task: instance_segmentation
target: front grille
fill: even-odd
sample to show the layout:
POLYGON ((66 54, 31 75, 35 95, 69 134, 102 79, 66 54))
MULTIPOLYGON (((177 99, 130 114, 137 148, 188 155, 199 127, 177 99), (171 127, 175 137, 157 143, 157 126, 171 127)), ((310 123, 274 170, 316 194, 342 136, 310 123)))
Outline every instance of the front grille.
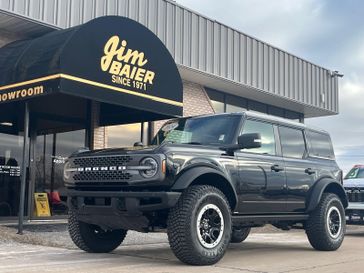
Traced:
POLYGON ((132 178, 132 174, 126 172, 120 171, 91 171, 89 172, 81 172, 73 176, 73 179, 76 181, 115 181, 128 180, 132 178))
POLYGON ((109 156, 97 157, 93 157, 75 158, 73 161, 74 165, 78 167, 91 167, 96 166, 100 167, 109 166, 118 166, 125 165, 131 161, 133 160, 131 156, 126 155, 124 156, 109 156))
POLYGON ((139 158, 135 158, 129 155, 114 155, 112 156, 104 156, 84 157, 74 158, 71 162, 72 168, 76 168, 78 170, 73 172, 73 176, 72 177, 75 182, 126 182, 132 179, 134 174, 124 168, 129 165, 139 165, 139 158))
POLYGON ((360 190, 355 189, 353 190, 348 190, 346 191, 349 203, 350 202, 364 202, 364 190, 360 191, 360 190))

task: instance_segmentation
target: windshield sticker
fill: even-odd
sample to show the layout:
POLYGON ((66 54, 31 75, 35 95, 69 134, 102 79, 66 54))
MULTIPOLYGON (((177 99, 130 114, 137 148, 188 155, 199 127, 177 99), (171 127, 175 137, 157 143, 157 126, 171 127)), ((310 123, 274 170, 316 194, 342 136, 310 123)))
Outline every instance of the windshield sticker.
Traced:
POLYGON ((219 141, 224 141, 225 135, 223 134, 219 136, 219 141))
POLYGON ((166 140, 169 141, 177 143, 186 143, 191 142, 192 134, 191 132, 181 131, 177 130, 173 130, 166 136, 166 140))

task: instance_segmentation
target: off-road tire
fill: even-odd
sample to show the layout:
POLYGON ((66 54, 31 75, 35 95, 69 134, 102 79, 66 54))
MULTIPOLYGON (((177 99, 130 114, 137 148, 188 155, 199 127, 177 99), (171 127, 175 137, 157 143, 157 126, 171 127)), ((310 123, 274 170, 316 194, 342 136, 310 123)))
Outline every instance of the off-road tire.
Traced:
POLYGON ((92 253, 107 253, 112 251, 118 247, 123 241, 126 236, 127 232, 126 230, 118 229, 119 230, 104 231, 100 228, 98 226, 82 222, 77 220, 76 213, 71 209, 69 210, 68 229, 69 233, 72 240, 78 248, 87 252, 92 253))
POLYGON ((241 243, 246 240, 246 239, 250 233, 251 229, 252 228, 246 227, 248 228, 234 228, 232 229, 232 233, 230 242, 233 243, 241 243))
POLYGON ((346 229, 345 216, 345 212, 344 208, 340 199, 336 194, 330 193, 324 193, 317 208, 312 212, 307 221, 305 227, 307 236, 311 246, 317 250, 326 251, 333 251, 338 249, 341 245, 344 239, 346 229), (337 238, 334 238, 331 234, 329 230, 328 219, 328 215, 330 208, 334 208, 340 213, 341 221, 341 225, 340 232, 337 232, 337 238))
POLYGON ((187 264, 194 265, 209 265, 217 263, 223 256, 230 242, 232 226, 231 221, 231 212, 229 204, 224 194, 218 189, 214 187, 205 185, 196 185, 188 188, 184 191, 176 205, 170 210, 167 222, 167 231, 169 243, 172 250, 176 257, 181 261, 187 264), (220 240, 216 239, 216 246, 209 248, 202 245, 201 238, 201 228, 197 228, 198 218, 208 206, 214 206, 218 208, 221 214, 223 222, 221 233, 220 240))

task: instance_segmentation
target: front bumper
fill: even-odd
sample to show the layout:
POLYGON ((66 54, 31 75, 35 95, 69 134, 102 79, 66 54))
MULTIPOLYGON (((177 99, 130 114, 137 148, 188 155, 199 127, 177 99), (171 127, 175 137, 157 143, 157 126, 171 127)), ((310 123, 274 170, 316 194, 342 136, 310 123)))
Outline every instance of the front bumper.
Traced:
POLYGON ((101 208, 118 210, 129 214, 166 209, 173 207, 177 202, 181 194, 180 192, 131 192, 109 191, 81 191, 68 189, 65 193, 69 201, 73 203, 72 206, 76 205, 77 209, 91 209, 101 208))
POLYGON ((131 192, 109 191, 82 191, 67 189, 65 194, 68 198, 68 207, 73 210, 76 215, 78 220, 84 222, 100 226, 106 229, 120 229, 141 231, 143 232, 148 231, 149 227, 154 224, 150 213, 159 211, 173 207, 177 202, 181 194, 180 192, 131 192))
POLYGON ((364 203, 362 202, 349 202, 349 205, 347 209, 346 210, 346 218, 347 224, 360 225, 364 225, 364 203))

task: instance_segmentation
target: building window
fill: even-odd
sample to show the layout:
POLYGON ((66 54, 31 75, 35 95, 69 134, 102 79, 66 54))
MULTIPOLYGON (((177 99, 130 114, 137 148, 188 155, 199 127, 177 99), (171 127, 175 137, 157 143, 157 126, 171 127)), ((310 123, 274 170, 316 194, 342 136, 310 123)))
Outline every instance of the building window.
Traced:
POLYGON ((205 88, 213 106, 215 113, 222 113, 226 112, 228 113, 241 112, 247 110, 263 113, 276 116, 293 120, 300 122, 303 122, 303 114, 270 105, 265 104, 257 101, 244 98, 224 93, 223 92, 207 88, 205 88))
POLYGON ((137 142, 142 142, 147 145, 148 141, 148 122, 138 123, 110 126, 107 127, 107 146, 110 148, 114 148, 129 147, 133 146, 137 142))
POLYGON ((212 104, 215 113, 224 113, 225 111, 225 101, 224 94, 220 92, 212 90, 208 90, 208 95, 212 104))
POLYGON ((240 112, 248 109, 247 105, 247 101, 246 99, 235 96, 230 95, 226 95, 226 112, 240 112))

